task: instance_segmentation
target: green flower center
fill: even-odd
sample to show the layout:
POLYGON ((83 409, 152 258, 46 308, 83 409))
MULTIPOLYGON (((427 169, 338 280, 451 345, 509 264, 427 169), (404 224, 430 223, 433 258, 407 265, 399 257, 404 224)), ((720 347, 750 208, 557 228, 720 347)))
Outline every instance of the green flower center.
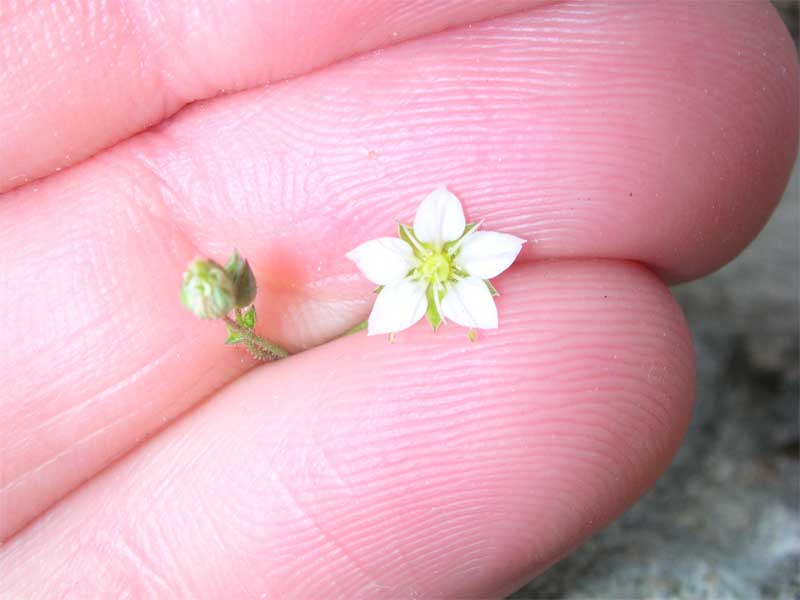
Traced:
POLYGON ((438 252, 433 252, 424 259, 420 268, 423 278, 429 282, 437 279, 441 282, 445 282, 449 279, 451 271, 451 266, 449 257, 445 254, 438 252))

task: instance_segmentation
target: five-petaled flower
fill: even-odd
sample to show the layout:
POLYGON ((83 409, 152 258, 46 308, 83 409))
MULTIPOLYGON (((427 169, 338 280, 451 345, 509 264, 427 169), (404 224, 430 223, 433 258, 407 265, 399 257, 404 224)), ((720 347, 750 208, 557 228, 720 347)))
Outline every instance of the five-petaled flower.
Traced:
POLYGON ((346 254, 369 280, 379 285, 377 297, 368 320, 368 335, 395 333, 410 327, 426 315, 434 330, 446 319, 469 328, 493 329, 498 326, 497 310, 493 297, 498 294, 488 280, 505 271, 516 259, 524 240, 512 235, 488 231, 478 231, 479 223, 467 224, 461 204, 457 197, 443 186, 426 196, 417 210, 412 227, 398 223, 399 238, 384 237, 366 242, 346 254))

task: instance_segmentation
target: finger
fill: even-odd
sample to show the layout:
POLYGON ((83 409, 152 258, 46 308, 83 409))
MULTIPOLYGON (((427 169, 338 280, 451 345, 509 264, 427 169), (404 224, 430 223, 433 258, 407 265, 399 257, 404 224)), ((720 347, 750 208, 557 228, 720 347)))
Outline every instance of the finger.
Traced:
POLYGON ((447 183, 463 198, 470 218, 486 218, 484 226, 531 240, 521 260, 562 256, 608 256, 642 261, 674 278, 693 277, 721 265, 750 240, 778 197, 794 146, 785 124, 797 131, 792 98, 797 70, 782 71, 788 55, 772 15, 751 4, 729 4, 721 16, 702 3, 689 3, 678 17, 657 5, 638 4, 619 20, 616 5, 560 6, 412 42, 272 89, 211 102, 70 172, 9 194, 0 208, 0 248, 8 292, 2 310, 9 320, 3 404, 0 431, 5 453, 3 503, 11 531, 176 415, 253 365, 219 344, 220 328, 194 321, 175 300, 180 272, 196 251, 223 260, 235 243, 252 260, 260 283, 260 331, 297 350, 336 336, 366 316, 371 291, 343 255, 362 241, 390 233, 394 219, 411 219, 418 199, 438 184, 447 183), (684 57, 700 40, 715 41, 694 68, 664 71, 664 56, 684 57), (730 70, 730 54, 741 51, 741 66, 730 70), (708 145, 722 126, 729 128, 716 145, 708 145))
POLYGON ((786 186, 797 148, 797 57, 783 24, 768 4, 730 3, 722 13, 707 3, 690 2, 678 18, 672 5, 641 3, 621 9, 619 4, 561 4, 420 40, 268 90, 255 91, 186 113, 160 135, 146 136, 133 146, 175 191, 167 206, 200 247, 233 237, 249 247, 262 246, 265 235, 285 239, 285 258, 300 264, 306 247, 334 245, 337 264, 321 264, 324 270, 348 264, 340 258, 356 238, 392 233, 395 218, 413 214, 420 197, 438 183, 449 183, 469 202, 470 218, 486 217, 486 228, 507 230, 529 240, 522 258, 581 256, 633 259, 646 263, 672 282, 709 274, 739 253, 761 228, 786 186), (699 57, 694 50, 701 41, 710 48, 699 57), (665 54, 676 62, 664 65, 665 54), (265 204, 271 218, 262 218, 265 204))
POLYGON ((542 0, 513 0, 500 3, 418 0, 411 2, 348 0, 331 7, 323 0, 264 2, 250 0, 197 2, 187 1, 154 4, 84 0, 80 2, 25 2, 0 5, 0 156, 0 192, 68 166, 171 115, 188 102, 300 75, 347 57, 433 32, 541 4, 542 0))
POLYGON ((461 329, 445 328, 434 336, 418 328, 402 335, 394 346, 378 338, 350 337, 248 375, 54 508, 48 515, 9 542, 2 550, 3 590, 8 597, 57 597, 79 588, 89 596, 268 597, 491 597, 506 592, 540 570, 632 503, 670 462, 689 419, 693 389, 692 349, 681 313, 659 280, 636 264, 607 261, 558 261, 526 265, 499 279, 502 327, 470 343, 461 329))

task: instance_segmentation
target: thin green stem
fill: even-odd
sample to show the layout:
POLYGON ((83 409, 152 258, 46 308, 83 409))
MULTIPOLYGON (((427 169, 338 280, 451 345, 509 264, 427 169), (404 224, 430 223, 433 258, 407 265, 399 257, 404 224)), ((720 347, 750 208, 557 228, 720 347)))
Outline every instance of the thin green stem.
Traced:
POLYGON ((348 336, 359 332, 367 329, 368 325, 368 321, 364 321, 359 323, 350 329, 338 336, 340 338, 348 336))
POLYGON ((246 340, 256 346, 270 353, 276 358, 285 358, 290 354, 284 349, 260 337, 250 330, 243 327, 234 320, 227 316, 222 318, 228 327, 240 335, 246 340))

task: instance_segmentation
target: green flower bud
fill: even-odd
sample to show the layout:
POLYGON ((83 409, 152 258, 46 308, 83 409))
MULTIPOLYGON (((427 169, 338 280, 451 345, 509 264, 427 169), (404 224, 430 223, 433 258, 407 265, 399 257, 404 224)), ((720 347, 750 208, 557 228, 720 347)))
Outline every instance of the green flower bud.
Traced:
POLYGON ((251 304, 255 298, 257 291, 257 287, 255 277, 247 261, 239 254, 238 250, 234 249, 233 253, 226 265, 225 269, 231 277, 233 282, 236 295, 236 304, 238 308, 243 308, 251 304))
POLYGON ((181 300, 185 307, 199 318, 208 319, 217 319, 225 316, 236 306, 235 287, 231 275, 222 267, 213 261, 209 260, 194 260, 189 266, 185 273, 181 290, 181 300))

